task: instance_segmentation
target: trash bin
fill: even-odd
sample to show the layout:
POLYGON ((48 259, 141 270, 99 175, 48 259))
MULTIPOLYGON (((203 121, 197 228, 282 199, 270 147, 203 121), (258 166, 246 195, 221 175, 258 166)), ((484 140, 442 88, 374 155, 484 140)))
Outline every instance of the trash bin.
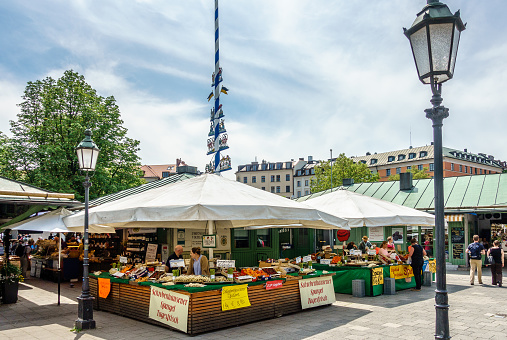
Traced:
POLYGON ((396 291, 395 286, 395 278, 384 278, 384 294, 387 295, 395 295, 396 291))
POLYGON ((365 281, 363 280, 352 280, 352 292, 354 297, 364 297, 365 295, 365 281))

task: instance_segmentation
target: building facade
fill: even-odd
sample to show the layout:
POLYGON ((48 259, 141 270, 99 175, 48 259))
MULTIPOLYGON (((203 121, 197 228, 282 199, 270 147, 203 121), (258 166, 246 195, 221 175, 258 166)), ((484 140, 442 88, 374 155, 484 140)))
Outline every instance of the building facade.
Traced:
POLYGON ((260 163, 254 162, 244 165, 239 165, 236 174, 236 181, 267 191, 268 191, 287 198, 291 198, 294 194, 293 189, 293 170, 296 163, 294 160, 282 162, 268 162, 264 160, 260 163))
MULTIPOLYGON (((364 156, 358 157, 352 157, 353 161, 357 163, 360 162, 366 164, 372 172, 378 173, 380 177, 380 181, 388 181, 390 176, 408 171, 414 168, 421 170, 427 168, 427 173, 433 178, 434 164, 434 145, 425 146, 375 154, 368 153, 364 156)), ((493 156, 482 153, 474 154, 467 151, 467 149, 460 150, 443 147, 443 173, 444 177, 448 177, 472 175, 492 174, 501 173, 507 166, 506 161, 495 160, 493 156)))
POLYGON ((311 183, 311 179, 315 177, 315 167, 318 163, 318 161, 314 161, 312 156, 309 156, 307 162, 302 158, 300 158, 294 169, 294 195, 296 198, 311 194, 311 189, 310 185, 311 183))
POLYGON ((176 159, 176 164, 148 165, 144 165, 140 168, 143 172, 142 178, 146 180, 147 183, 155 181, 172 176, 179 173, 187 173, 198 174, 197 167, 188 166, 184 161, 180 159, 176 159))

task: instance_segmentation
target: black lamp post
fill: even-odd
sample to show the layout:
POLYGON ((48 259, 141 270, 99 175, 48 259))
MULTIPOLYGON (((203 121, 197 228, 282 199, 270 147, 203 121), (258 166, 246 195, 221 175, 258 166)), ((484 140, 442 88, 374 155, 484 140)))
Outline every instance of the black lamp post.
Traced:
POLYGON ((85 132, 85 138, 76 148, 77 155, 79 163, 79 169, 87 174, 83 183, 85 190, 85 203, 84 232, 83 241, 84 247, 83 270, 83 280, 81 296, 78 299, 78 318, 75 323, 75 329, 95 329, 95 322, 93 319, 93 298, 90 294, 89 282, 88 253, 89 246, 88 231, 88 217, 89 195, 89 188, 91 187, 91 183, 89 180, 89 173, 95 170, 97 159, 100 151, 91 138, 91 130, 87 129, 85 132))
POLYGON ((428 0, 426 5, 417 15, 416 19, 410 29, 404 29, 404 33, 410 41, 413 55, 416 65, 419 78, 423 84, 430 84, 433 96, 430 101, 433 107, 425 110, 426 117, 432 120, 433 124, 434 144, 434 164, 435 222, 436 281, 437 285, 435 300, 436 316, 435 339, 450 339, 448 312, 449 307, 446 286, 445 237, 443 182, 442 137, 443 120, 449 115, 448 108, 442 107, 441 87, 442 83, 452 78, 456 59, 460 35, 465 28, 458 11, 453 15, 447 6, 437 0, 428 0))

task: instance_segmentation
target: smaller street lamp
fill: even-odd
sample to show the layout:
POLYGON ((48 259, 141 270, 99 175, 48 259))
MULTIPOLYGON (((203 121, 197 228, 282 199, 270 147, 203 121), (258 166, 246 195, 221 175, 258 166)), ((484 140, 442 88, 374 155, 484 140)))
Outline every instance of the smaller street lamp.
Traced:
POLYGON ((100 150, 91 139, 91 130, 87 129, 85 131, 85 138, 76 148, 79 165, 79 170, 84 171, 86 175, 83 185, 85 189, 85 205, 84 228, 83 242, 84 246, 83 271, 83 280, 81 296, 78 299, 78 318, 75 323, 75 329, 95 329, 95 322, 93 319, 93 298, 90 294, 89 282, 88 253, 89 246, 88 233, 88 218, 89 196, 89 188, 91 187, 91 183, 89 180, 89 173, 95 170, 97 160, 100 150))
POLYGON ((430 84, 433 96, 430 101, 433 107, 425 110, 426 117, 432 120, 433 124, 434 144, 434 161, 435 225, 436 280, 437 286, 435 300, 436 316, 435 339, 449 339, 448 298, 446 287, 445 238, 443 181, 442 138, 443 119, 449 117, 449 109, 442 106, 441 88, 442 83, 452 78, 454 70, 459 42, 460 34, 465 28, 458 11, 453 15, 447 6, 437 0, 428 0, 426 6, 417 14, 417 18, 409 29, 404 29, 404 33, 410 42, 419 78, 423 84, 430 84))

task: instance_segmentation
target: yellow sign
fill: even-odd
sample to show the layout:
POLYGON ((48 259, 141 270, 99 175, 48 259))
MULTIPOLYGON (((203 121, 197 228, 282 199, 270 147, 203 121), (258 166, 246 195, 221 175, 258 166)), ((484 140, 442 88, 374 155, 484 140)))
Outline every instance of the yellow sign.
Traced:
POLYGON ((372 286, 380 285, 384 284, 383 268, 373 268, 372 271, 372 286))
POLYGON ((222 311, 225 311, 240 308, 247 307, 251 305, 249 300, 247 291, 248 285, 244 285, 224 287, 222 289, 222 295, 221 299, 222 307, 222 311))
POLYGON ((111 285, 111 281, 109 279, 103 278, 98 278, 98 293, 99 297, 103 298, 107 298, 110 292, 111 285))
POLYGON ((429 267, 429 271, 432 273, 436 273, 436 260, 434 259, 435 260, 430 260, 428 263, 429 267))
POLYGON ((391 278, 400 279, 413 277, 413 270, 411 266, 409 265, 392 265, 394 266, 390 266, 390 276, 391 278))

